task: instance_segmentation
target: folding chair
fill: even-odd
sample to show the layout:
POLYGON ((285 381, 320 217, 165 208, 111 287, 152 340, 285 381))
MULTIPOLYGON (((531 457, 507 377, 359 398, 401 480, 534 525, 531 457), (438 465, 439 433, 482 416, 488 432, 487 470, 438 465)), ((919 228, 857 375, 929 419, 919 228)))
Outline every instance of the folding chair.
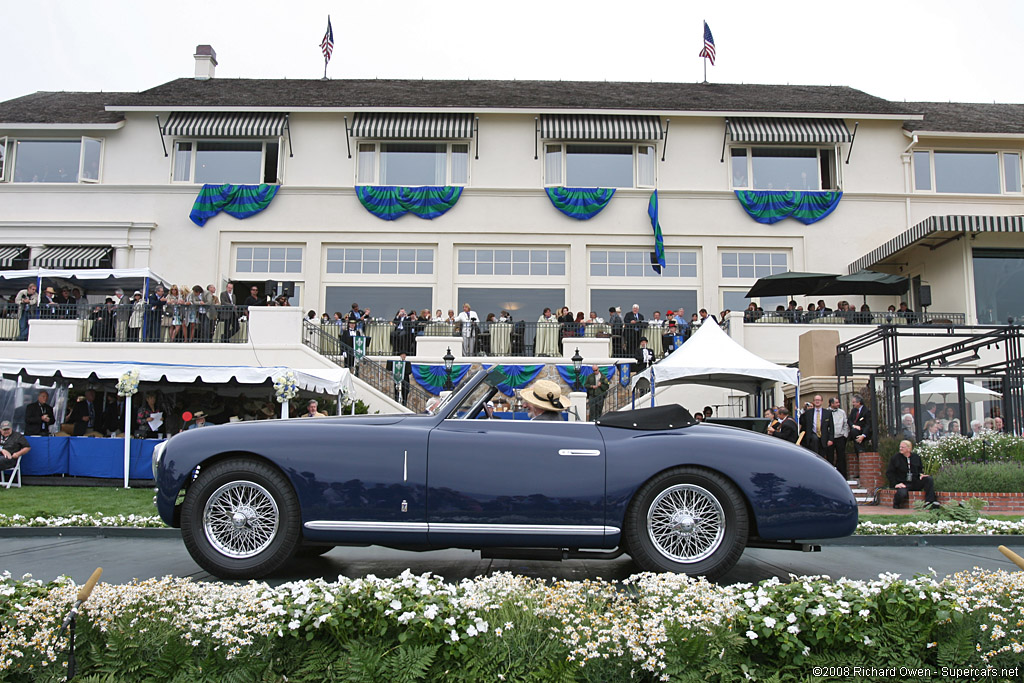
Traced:
POLYGON ((18 458, 16 465, 13 469, 5 470, 0 470, 0 485, 1 485, 8 489, 13 487, 20 488, 22 487, 21 475, 21 466, 22 458, 18 458))

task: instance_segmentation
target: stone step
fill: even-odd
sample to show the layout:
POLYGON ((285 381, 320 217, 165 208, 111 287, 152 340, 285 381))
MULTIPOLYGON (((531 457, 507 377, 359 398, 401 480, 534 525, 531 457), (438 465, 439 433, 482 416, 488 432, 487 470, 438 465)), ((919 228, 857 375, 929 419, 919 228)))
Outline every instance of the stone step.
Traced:
POLYGON ((869 493, 867 489, 865 488, 852 488, 851 490, 855 495, 858 494, 867 494, 869 493))
POLYGON ((872 503, 874 499, 870 496, 866 496, 862 497, 856 497, 855 500, 858 504, 858 505, 872 503))

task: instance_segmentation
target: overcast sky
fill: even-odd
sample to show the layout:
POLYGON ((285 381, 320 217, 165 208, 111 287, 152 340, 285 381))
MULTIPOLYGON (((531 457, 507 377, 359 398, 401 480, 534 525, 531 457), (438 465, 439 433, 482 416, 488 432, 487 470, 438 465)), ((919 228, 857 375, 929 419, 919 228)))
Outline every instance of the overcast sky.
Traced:
POLYGON ((0 101, 41 90, 138 91, 193 73, 195 45, 211 44, 218 54, 217 78, 320 78, 324 73, 319 44, 331 14, 336 48, 327 73, 332 78, 434 78, 662 81, 691 82, 703 80, 702 20, 707 19, 717 44, 717 65, 708 67, 708 79, 717 82, 846 85, 892 100, 1024 102, 1024 3, 1020 0, 863 0, 853 3, 721 0, 707 2, 574 0, 470 0, 346 2, 323 0, 295 0, 291 2, 191 0, 152 2, 141 0, 2 0, 5 64, 0 82, 0 101))

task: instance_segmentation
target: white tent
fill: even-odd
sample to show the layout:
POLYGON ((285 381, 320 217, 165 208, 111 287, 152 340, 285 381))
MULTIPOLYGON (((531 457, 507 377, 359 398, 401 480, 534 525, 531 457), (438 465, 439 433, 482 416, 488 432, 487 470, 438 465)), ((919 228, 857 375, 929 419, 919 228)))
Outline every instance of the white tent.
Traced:
POLYGON ((121 269, 58 269, 35 268, 27 270, 0 271, 0 280, 13 287, 23 287, 33 281, 40 285, 45 280, 55 280, 73 285, 86 286, 86 282, 90 285, 115 287, 119 286, 127 290, 135 289, 146 290, 152 284, 160 283, 166 285, 170 282, 147 268, 121 269))
POLYGON ((703 325, 682 345, 662 360, 636 376, 632 385, 644 377, 656 387, 668 384, 700 384, 727 388, 752 394, 778 381, 799 386, 799 374, 797 369, 774 364, 748 351, 730 337, 716 324, 710 322, 703 325))
POLYGON ((100 380, 116 380, 129 370, 138 370, 140 382, 152 382, 193 383, 197 381, 213 384, 236 382, 240 384, 262 384, 274 380, 291 369, 301 390, 338 395, 344 390, 352 391, 353 387, 350 371, 343 368, 327 368, 300 370, 278 366, 266 367, 187 365, 121 361, 117 362, 64 360, 56 361, 0 359, 0 373, 9 377, 42 378, 61 377, 71 379, 87 379, 93 377, 100 380))

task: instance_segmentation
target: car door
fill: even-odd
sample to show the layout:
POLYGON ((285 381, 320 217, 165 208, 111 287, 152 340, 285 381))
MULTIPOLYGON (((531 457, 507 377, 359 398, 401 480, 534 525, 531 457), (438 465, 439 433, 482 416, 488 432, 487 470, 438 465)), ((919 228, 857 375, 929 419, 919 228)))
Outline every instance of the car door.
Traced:
POLYGON ((605 547, 603 539, 619 531, 605 529, 605 446, 594 423, 576 422, 446 419, 431 431, 428 444, 427 495, 428 536, 431 544, 468 547, 501 546, 540 547, 605 547))

